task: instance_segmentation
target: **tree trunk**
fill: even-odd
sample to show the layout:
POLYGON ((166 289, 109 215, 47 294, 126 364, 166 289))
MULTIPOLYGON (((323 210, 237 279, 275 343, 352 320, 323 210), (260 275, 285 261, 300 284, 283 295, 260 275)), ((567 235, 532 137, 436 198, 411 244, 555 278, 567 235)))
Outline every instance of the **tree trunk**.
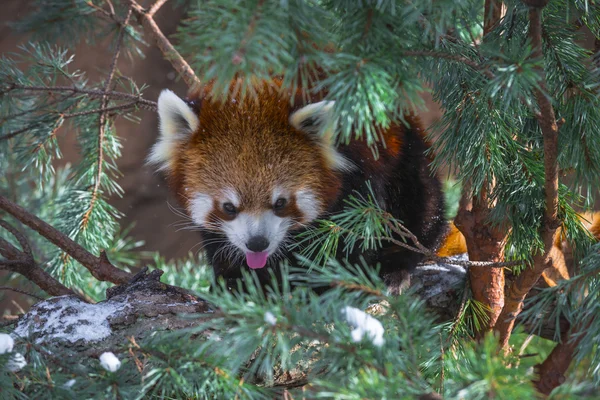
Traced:
MULTIPOLYGON (((463 203, 454 223, 464 236, 467 244, 469 259, 473 261, 485 261, 498 262, 503 261, 505 242, 507 232, 499 227, 492 227, 487 220, 489 212, 488 208, 482 205, 482 201, 477 201, 469 212, 463 203)), ((474 266, 469 269, 469 279, 474 299, 487 307, 488 321, 482 321, 481 330, 476 333, 479 337, 493 328, 504 306, 504 268, 478 267, 474 266)))

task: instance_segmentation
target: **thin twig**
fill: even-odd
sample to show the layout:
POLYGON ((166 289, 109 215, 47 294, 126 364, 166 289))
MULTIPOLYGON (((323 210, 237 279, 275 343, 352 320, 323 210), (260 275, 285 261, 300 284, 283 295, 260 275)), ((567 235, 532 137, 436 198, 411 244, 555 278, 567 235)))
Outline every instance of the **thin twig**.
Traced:
POLYGON ((15 131, 10 132, 4 135, 0 136, 0 141, 8 140, 13 138, 20 134, 28 131, 32 129, 39 124, 33 124, 35 125, 30 125, 15 131))
MULTIPOLYGON (((104 111, 100 113, 99 124, 99 132, 97 146, 97 167, 94 185, 91 192, 90 204, 88 210, 84 213, 81 226, 85 229, 89 221, 92 212, 99 195, 99 191, 102 179, 104 159, 104 144, 105 132, 107 121, 107 113, 104 111)), ((106 109, 108 105, 109 97, 107 96, 116 70, 118 60, 121 50, 122 43, 125 36, 126 28, 129 22, 132 12, 132 5, 128 10, 122 26, 121 27, 117 38, 114 52, 105 84, 101 101, 101 109, 106 109)))
MULTIPOLYGON (((62 118, 66 120, 69 119, 88 115, 106 112, 127 110, 139 106, 138 101, 131 101, 131 102, 124 104, 104 108, 100 108, 78 112, 72 113, 48 112, 48 114, 58 114, 62 118)), ((7 140, 12 138, 20 134, 28 131, 34 128, 40 124, 33 124, 18 130, 9 133, 0 137, 0 141, 7 140)))
POLYGON ((86 4, 90 7, 101 13, 104 18, 110 20, 115 21, 115 17, 114 13, 112 13, 92 3, 92 1, 88 0, 86 2, 86 4))
POLYGON ((3 316, 0 320, 0 328, 16 324, 19 322, 22 317, 22 315, 5 315, 7 316, 3 316))
POLYGON ((150 8, 146 14, 150 17, 152 18, 157 11, 169 0, 156 0, 156 1, 150 8))
MULTIPOLYGON (((72 93, 66 96, 58 98, 46 104, 43 104, 39 107, 35 109, 28 109, 24 111, 8 115, 4 117, 0 120, 0 126, 5 122, 12 119, 20 117, 26 115, 41 111, 45 108, 62 102, 72 97, 75 93, 72 93)), ((44 113, 53 113, 51 111, 44 110, 44 113)))
POLYGON ((401 224, 389 218, 386 218, 385 223, 393 232, 412 241, 415 246, 411 246, 403 242, 392 237, 383 237, 380 239, 389 241, 399 246, 418 253, 424 254, 427 258, 428 261, 433 261, 437 263, 442 263, 461 266, 468 268, 473 266, 478 267, 503 268, 521 265, 525 262, 520 260, 504 262, 467 261, 454 260, 446 257, 439 257, 436 253, 422 245, 414 234, 401 224))
POLYGON ((114 91, 104 92, 103 90, 95 89, 85 89, 72 86, 32 86, 16 84, 6 90, 7 93, 15 90, 30 91, 34 92, 38 91, 57 92, 70 92, 80 94, 85 94, 91 97, 97 97, 102 98, 103 96, 107 96, 113 99, 122 100, 127 100, 136 101, 139 107, 152 111, 157 111, 157 103, 153 101, 142 98, 142 93, 138 94, 138 95, 114 91))
POLYGON ((335 280, 330 283, 330 287, 341 287, 348 290, 355 291, 359 291, 368 294, 383 298, 385 297, 385 294, 378 290, 370 288, 366 286, 358 284, 335 280))
POLYGON ((459 325, 459 323, 465 310, 467 301, 471 292, 470 286, 469 279, 465 279, 465 285, 461 299, 460 306, 452 325, 450 332, 450 336, 454 335, 459 325))
POLYGON ((445 59, 465 64, 473 69, 482 73, 489 79, 494 79, 494 74, 483 66, 474 61, 462 56, 446 53, 433 51, 423 50, 417 50, 413 51, 401 51, 400 55, 406 56, 410 56, 429 57, 436 58, 445 59))
POLYGON ((30 296, 35 298, 39 300, 43 300, 45 299, 41 297, 32 293, 28 292, 24 290, 12 287, 4 286, 0 286, 0 290, 7 290, 12 291, 30 296))
POLYGON ((135 108, 138 104, 137 100, 127 103, 110 107, 93 109, 79 112, 65 114, 61 115, 66 119, 68 119, 87 115, 101 113, 107 113, 113 111, 117 111, 126 110, 131 108, 135 108))
POLYGON ((192 90, 200 86, 201 82, 200 81, 192 69, 182 56, 181 56, 162 32, 151 16, 138 3, 133 0, 130 0, 133 9, 137 16, 139 21, 144 28, 147 34, 153 38, 166 60, 168 60, 175 69, 181 76, 188 86, 189 89, 192 90))

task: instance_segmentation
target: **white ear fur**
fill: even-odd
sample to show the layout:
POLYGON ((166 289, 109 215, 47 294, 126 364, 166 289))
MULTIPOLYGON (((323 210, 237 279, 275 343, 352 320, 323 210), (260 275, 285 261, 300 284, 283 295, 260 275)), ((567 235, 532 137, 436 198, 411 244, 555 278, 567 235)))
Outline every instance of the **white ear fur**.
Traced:
POLYGON ((158 99, 158 107, 160 136, 157 142, 152 148, 150 154, 147 159, 148 163, 157 165, 159 170, 169 169, 171 163, 175 152, 179 143, 189 137, 189 135, 197 130, 199 125, 199 118, 191 108, 180 98, 171 91, 165 88, 161 93, 158 99))
POLYGON ((308 133, 320 134, 329 133, 324 130, 330 131, 334 127, 333 114, 334 101, 322 101, 320 102, 310 104, 294 112, 290 117, 290 122, 296 129, 304 131, 308 133))
POLYGON ((353 163, 338 152, 333 141, 335 130, 337 126, 337 120, 334 120, 334 114, 333 110, 335 103, 334 101, 321 101, 321 102, 310 104, 294 112, 289 118, 291 125, 300 130, 314 136, 319 141, 330 166, 332 169, 343 171, 351 170, 353 167, 353 163))

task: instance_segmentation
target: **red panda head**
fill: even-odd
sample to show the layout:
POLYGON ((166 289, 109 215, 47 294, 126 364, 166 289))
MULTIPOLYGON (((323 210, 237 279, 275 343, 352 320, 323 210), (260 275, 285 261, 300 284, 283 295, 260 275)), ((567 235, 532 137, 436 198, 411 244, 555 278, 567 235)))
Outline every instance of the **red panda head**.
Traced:
POLYGON ((171 184, 194 222, 203 228, 223 233, 227 238, 234 254, 245 255, 249 268, 263 268, 269 256, 278 253, 291 232, 301 228, 315 219, 337 198, 341 184, 341 171, 349 167, 349 162, 339 154, 331 142, 333 102, 314 103, 292 112, 288 100, 266 85, 253 97, 230 96, 227 101, 219 102, 207 96, 194 102, 198 106, 193 108, 169 90, 164 90, 157 101, 160 121, 160 136, 149 157, 149 161, 168 173, 171 184))

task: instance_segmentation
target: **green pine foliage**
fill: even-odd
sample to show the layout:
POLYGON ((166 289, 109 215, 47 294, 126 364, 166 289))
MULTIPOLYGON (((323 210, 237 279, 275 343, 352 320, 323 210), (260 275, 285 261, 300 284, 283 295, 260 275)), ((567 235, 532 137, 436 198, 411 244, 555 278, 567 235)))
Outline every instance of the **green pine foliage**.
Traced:
POLYGON ((385 287, 375 273, 365 274, 361 268, 332 263, 326 267, 313 265, 309 276, 302 270, 290 270, 281 289, 262 291, 250 274, 245 273, 243 294, 230 292, 222 282, 213 282, 214 290, 202 296, 214 305, 214 312, 189 317, 203 320, 196 328, 169 333, 158 332, 144 342, 126 344, 114 351, 124 360, 117 374, 103 370, 96 359, 82 359, 75 363, 53 356, 55 350, 22 340, 17 342, 16 351, 22 351, 30 362, 21 373, 22 378, 6 370, 8 359, 0 376, 24 390, 23 398, 147 398, 234 398, 272 398, 281 394, 275 383, 283 371, 290 371, 311 383, 309 390, 292 389, 290 394, 312 398, 413 398, 425 393, 441 392, 445 398, 485 398, 490 395, 516 399, 534 393, 526 363, 514 367, 498 353, 496 340, 492 336, 480 344, 464 341, 460 352, 452 352, 442 328, 427 311, 421 301, 409 294, 393 297, 385 295, 385 287), (344 308, 350 306, 361 310, 378 303, 381 311, 375 317, 384 326, 383 344, 366 334, 358 341, 353 334, 354 326, 348 323, 344 308), (333 281, 340 283, 323 296, 318 296, 305 285, 290 285, 310 280, 313 286, 329 285, 333 281), (443 373, 445 377, 443 386, 439 380, 443 373))
MULTIPOLYGON (((117 20, 122 22, 129 2, 97 0, 37 0, 31 14, 14 24, 14 28, 31 34, 32 42, 0 58, 0 191, 69 236, 95 255, 106 249, 110 261, 126 270, 153 259, 152 266, 164 271, 163 282, 190 289, 212 303, 212 313, 188 316, 202 321, 196 328, 174 332, 157 332, 142 343, 131 342, 113 350, 122 363, 117 373, 104 370, 97 358, 79 358, 63 348, 48 348, 18 337, 14 353, 0 354, 0 397, 21 399, 138 398, 272 398, 284 395, 278 379, 287 374, 296 374, 304 389, 289 388, 292 398, 414 398, 435 392, 448 399, 535 398, 533 366, 544 359, 524 357, 527 352, 548 355, 552 344, 528 341, 523 333, 512 338, 512 346, 523 351, 504 358, 491 334, 478 342, 472 340, 486 316, 485 306, 467 297, 456 321, 438 321, 412 293, 389 297, 375 267, 331 261, 338 250, 346 253, 357 247, 366 252, 378 248, 400 225, 381 210, 373 196, 350 196, 343 211, 330 217, 300 239, 298 251, 307 269, 287 271, 282 287, 262 292, 252 274, 246 272, 234 294, 214 279, 202 257, 168 262, 158 255, 138 252, 140 245, 119 222, 121 215, 108 201, 109 196, 126 195, 117 183, 122 145, 113 121, 117 116, 136 120, 137 105, 125 106, 144 92, 144 84, 116 74, 112 86, 131 98, 109 99, 110 115, 100 127, 103 82, 89 82, 83 72, 71 69, 74 54, 56 44, 97 43, 97 37, 109 37, 113 49, 123 28, 123 52, 129 57, 141 57, 146 47, 139 25, 122 26, 105 13, 112 2, 117 20), (54 168, 61 155, 55 132, 66 129, 78 142, 82 158, 76 165, 54 168), (384 335, 362 331, 348 318, 349 308, 374 311, 368 325, 384 335), (28 365, 15 370, 15 351, 25 356, 28 365), (311 288, 330 288, 318 297, 311 288), (74 90, 45 90, 48 86, 74 90)), ((599 250, 579 221, 576 211, 595 202, 600 176, 600 69, 581 41, 581 26, 600 39, 600 8, 594 2, 551 0, 543 12, 544 57, 536 60, 528 33, 527 7, 517 0, 505 0, 506 16, 483 39, 483 1, 334 1, 193 0, 185 4, 188 13, 175 36, 177 48, 203 80, 215 79, 214 95, 224 95, 233 76, 242 77, 240 90, 252 93, 252 78, 282 75, 286 87, 309 86, 336 101, 337 140, 360 139, 372 144, 381 140, 380 129, 422 107, 421 93, 429 90, 445 110, 442 120, 431 129, 437 168, 449 167, 456 181, 446 186, 449 219, 455 215, 461 188, 473 196, 485 191, 495 206, 488 222, 510 228, 506 258, 525 261, 513 273, 527 267, 534 254, 544 249, 538 232, 543 223, 544 195, 543 146, 534 93, 541 88, 550 99, 561 124, 559 138, 561 181, 558 210, 578 265, 578 275, 530 297, 524 321, 540 329, 542 319, 565 320, 578 329, 581 343, 566 383, 555 390, 551 399, 595 397, 600 389, 599 250), (547 85, 540 87, 539 71, 544 70, 547 85)), ((109 284, 96 282, 85 268, 32 231, 25 230, 39 265, 67 286, 94 301, 102 300, 109 284)), ((1 282, 44 296, 39 289, 14 273, 1 282)), ((18 247, 15 237, 0 229, 0 237, 18 247)), ((15 227, 18 222, 3 215, 15 227)))

